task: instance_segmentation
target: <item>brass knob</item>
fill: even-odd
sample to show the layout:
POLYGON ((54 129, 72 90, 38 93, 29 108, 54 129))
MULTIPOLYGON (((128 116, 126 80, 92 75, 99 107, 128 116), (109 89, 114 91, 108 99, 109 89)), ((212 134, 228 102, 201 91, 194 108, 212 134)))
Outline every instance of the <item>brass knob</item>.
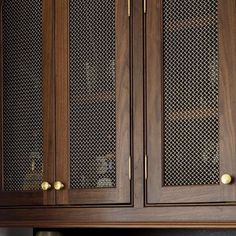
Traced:
POLYGON ((58 191, 59 190, 63 189, 64 188, 64 184, 62 182, 58 181, 54 182, 54 189, 58 191))
POLYGON ((228 174, 223 174, 221 178, 221 182, 226 185, 230 184, 232 181, 232 177, 228 174))
POLYGON ((51 187, 51 186, 48 182, 44 181, 43 183, 42 181, 41 188, 44 192, 45 191, 49 190, 51 187))

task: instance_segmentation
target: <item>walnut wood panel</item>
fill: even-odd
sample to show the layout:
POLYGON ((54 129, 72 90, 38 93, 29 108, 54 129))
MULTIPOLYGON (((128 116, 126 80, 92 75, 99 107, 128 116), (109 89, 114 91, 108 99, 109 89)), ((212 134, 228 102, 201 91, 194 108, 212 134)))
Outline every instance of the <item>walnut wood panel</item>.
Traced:
MULTIPOLYGON (((54 99, 53 76, 52 62, 53 60, 53 34, 52 36, 53 28, 53 0, 42 0, 43 6, 43 30, 42 28, 43 36, 43 120, 43 128, 43 146, 44 150, 43 152, 44 174, 43 178, 47 181, 51 182, 54 177, 54 154, 55 150, 54 137, 54 130, 53 126, 54 122, 54 99)), ((4 192, 3 185, 3 172, 1 172, 1 182, 0 205, 31 205, 54 204, 54 195, 51 191, 43 193, 42 191, 32 191, 4 192)), ((2 64, 3 57, 1 48, 1 122, 3 118, 2 103, 2 88, 3 74, 2 64)), ((4 158, 2 150, 2 134, 1 137, 1 164, 4 158)), ((1 46, 2 44, 2 29, 1 31, 1 46)), ((1 30, 2 28, 2 17, 1 19, 1 30)), ((1 166, 1 170, 3 170, 3 166, 1 166)), ((1 6, 1 13, 2 11, 2 4, 1 6)), ((4 1, 1 2, 4 4, 4 1)), ((1 126, 2 128, 2 121, 1 126)))
POLYGON ((133 164, 132 177, 134 184, 133 193, 132 195, 134 203, 134 207, 137 208, 143 207, 144 203, 144 192, 143 169, 144 171, 143 158, 144 149, 143 144, 144 143, 143 136, 144 132, 143 127, 143 15, 142 0, 133 0, 132 3, 132 11, 131 15, 132 27, 132 40, 133 44, 132 49, 133 73, 132 75, 133 81, 132 89, 133 87, 131 99, 133 97, 133 125, 131 129, 133 132, 133 147, 132 152, 133 164))
POLYGON ((56 163, 56 179, 64 183, 66 187, 56 193, 57 204, 91 204, 114 203, 130 203, 130 184, 128 172, 129 170, 128 163, 130 152, 130 70, 129 39, 129 18, 127 12, 127 1, 123 0, 121 1, 116 0, 116 88, 117 110, 116 125, 117 129, 116 158, 116 175, 117 177, 116 188, 92 189, 70 189, 70 146, 69 142, 70 138, 69 131, 70 126, 69 121, 69 45, 69 0, 58 0, 55 2, 56 16, 55 38, 56 40, 55 46, 56 60, 56 109, 57 113, 56 120, 56 154, 57 158, 56 163))
POLYGON ((55 227, 59 228, 66 227, 124 227, 149 228, 153 227, 176 228, 180 227, 189 228, 236 228, 236 206, 234 205, 224 206, 183 206, 173 207, 169 206, 165 207, 151 207, 135 209, 136 208, 50 208, 12 209, 0 209, 0 226, 35 227, 55 227))
MULTIPOLYGON (((43 143, 44 149, 44 172, 43 181, 48 181, 51 185, 55 179, 55 116, 55 79, 54 70, 55 72, 54 63, 54 4, 54 0, 44 0, 43 5, 43 78, 44 76, 43 88, 44 94, 43 99, 44 129, 44 145, 43 143)), ((51 204, 55 204, 55 192, 51 190, 47 191, 44 191, 43 198, 43 203, 47 205, 51 204)))
MULTIPOLYGON (((69 87, 68 82, 68 50, 69 46, 68 35, 68 2, 66 1, 60 0, 55 2, 55 60, 56 82, 56 145, 56 179, 58 175, 58 171, 60 171, 60 180, 65 184, 65 188, 67 188, 67 182, 69 165, 68 152, 68 142, 69 138, 68 129, 68 100, 63 98, 68 98, 68 93, 69 87)), ((68 196, 67 192, 64 188, 59 195, 58 193, 56 202, 68 202, 68 196)))
MULTIPOLYGON (((147 8, 147 32, 146 36, 147 42, 147 138, 148 169, 147 192, 147 203, 164 203, 213 202, 236 201, 236 185, 235 181, 230 185, 204 185, 163 187, 163 121, 163 96, 162 85, 163 81, 162 64, 163 46, 162 37, 163 33, 162 28, 162 0, 149 0, 147 8)), ((219 25, 218 29, 219 35, 219 92, 220 96, 219 101, 220 127, 220 174, 227 173, 235 177, 236 173, 236 157, 235 141, 236 127, 233 121, 236 114, 236 108, 235 104, 236 100, 235 92, 236 86, 235 68, 236 58, 236 48, 234 42, 236 38, 236 31, 234 26, 236 23, 236 0, 219 0, 218 11, 218 17, 219 25)))

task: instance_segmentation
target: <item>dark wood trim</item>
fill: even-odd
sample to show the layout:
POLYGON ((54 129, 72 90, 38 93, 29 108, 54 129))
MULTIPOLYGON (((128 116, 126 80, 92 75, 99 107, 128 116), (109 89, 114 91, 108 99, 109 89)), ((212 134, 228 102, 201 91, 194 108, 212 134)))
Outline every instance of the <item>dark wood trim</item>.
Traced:
POLYGON ((147 137, 147 141, 146 152, 148 160, 147 171, 148 169, 148 178, 146 182, 147 192, 146 201, 150 203, 156 202, 159 197, 160 193, 160 189, 162 180, 161 176, 162 170, 161 166, 162 150, 162 80, 162 34, 162 27, 161 23, 162 19, 162 0, 150 0, 147 2, 146 25, 146 35, 144 36, 146 39, 146 43, 145 47, 146 51, 146 68, 147 83, 146 87, 147 95, 146 102, 147 110, 145 119, 147 123, 145 133, 147 137))
POLYGON ((219 24, 218 28, 219 34, 219 77, 220 75, 219 84, 220 89, 219 96, 219 101, 220 139, 220 174, 221 176, 226 173, 230 174, 234 179, 232 185, 221 185, 222 189, 220 199, 226 201, 236 201, 236 131, 235 119, 236 115, 236 65, 236 44, 235 46, 236 38, 236 0, 219 0, 218 13, 219 24))
MULTIPOLYGON (((43 142, 43 150, 44 161, 43 159, 44 172, 43 181, 47 181, 52 185, 55 178, 55 114, 55 91, 54 58, 54 0, 43 0, 43 109, 44 119, 43 142)), ((55 204, 55 191, 52 190, 44 191, 43 198, 43 203, 47 205, 55 204)))
POLYGON ((133 74, 130 67, 132 64, 130 52, 131 43, 130 36, 130 20, 132 16, 129 17, 127 13, 128 11, 127 4, 127 0, 115 0, 116 8, 116 17, 115 21, 116 33, 116 187, 114 190, 114 197, 112 197, 117 199, 117 203, 130 203, 130 196, 131 188, 130 190, 129 171, 129 166, 128 164, 131 153, 131 122, 132 114, 130 100, 131 100, 130 95, 131 97, 130 91, 132 90, 131 85, 132 84, 130 76, 133 74))
POLYGON ((69 0, 56 0, 55 3, 55 52, 56 88, 56 177, 55 181, 61 181, 65 186, 65 188, 56 193, 56 204, 63 204, 68 203, 69 173, 69 167, 70 169, 69 160, 69 98, 69 40, 69 0))
POLYGON ((133 205, 134 199, 133 200, 134 182, 134 175, 133 171, 134 161, 134 112, 134 96, 133 91, 134 93, 133 70, 133 3, 131 0, 131 11, 129 19, 129 67, 129 79, 130 83, 129 88, 129 100, 130 108, 129 112, 130 116, 129 125, 129 130, 130 139, 129 137, 130 144, 129 149, 131 166, 130 172, 131 170, 130 176, 131 180, 130 181, 130 189, 129 191, 130 199, 129 203, 133 205))
POLYGON ((42 205, 43 203, 43 192, 41 191, 25 191, 9 192, 1 191, 0 194, 0 205, 3 206, 32 206, 42 205))
POLYGON ((147 200, 147 180, 148 172, 147 174, 148 168, 146 165, 148 164, 147 143, 147 71, 148 67, 147 64, 147 16, 146 11, 144 14, 144 1, 142 5, 143 7, 143 140, 144 138, 143 146, 144 150, 143 151, 143 170, 144 190, 144 205, 146 204, 147 200))
POLYGON ((151 208, 149 207, 140 209, 130 208, 57 208, 25 209, 0 209, 0 226, 35 227, 104 227, 134 227, 138 228, 145 227, 151 228, 152 227, 175 227, 208 228, 236 228, 236 206, 229 206, 203 206, 161 207, 151 208))
POLYGON ((143 163, 144 149, 143 145, 144 141, 143 116, 143 110, 144 106, 143 101, 143 89, 144 85, 143 80, 143 69, 144 71, 143 62, 143 15, 142 0, 132 0, 132 6, 133 10, 131 16, 132 14, 132 27, 133 31, 132 40, 133 41, 132 45, 133 51, 132 50, 133 80, 133 135, 133 155, 132 153, 133 161, 133 169, 132 176, 134 183, 134 188, 133 192, 132 197, 134 201, 134 207, 139 208, 143 207, 144 203, 144 184, 143 171, 144 167, 143 163))

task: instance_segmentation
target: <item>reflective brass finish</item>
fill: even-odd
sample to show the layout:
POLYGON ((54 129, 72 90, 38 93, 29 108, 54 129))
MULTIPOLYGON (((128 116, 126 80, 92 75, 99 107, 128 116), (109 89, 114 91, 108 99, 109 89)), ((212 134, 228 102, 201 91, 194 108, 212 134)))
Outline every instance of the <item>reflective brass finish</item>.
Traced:
POLYGON ((51 187, 51 186, 48 182, 44 181, 43 183, 42 181, 41 188, 44 192, 45 191, 49 190, 51 187))
POLYGON ((230 184, 232 181, 232 177, 228 174, 223 174, 221 178, 221 182, 226 185, 230 184))
POLYGON ((147 155, 145 155, 145 180, 147 180, 148 176, 148 172, 147 174, 148 170, 147 163, 148 159, 147 161, 147 155))
POLYGON ((148 12, 147 11, 147 1, 145 0, 143 0, 143 5, 144 13, 148 12))
POLYGON ((58 191, 59 190, 63 189, 64 188, 64 184, 62 182, 58 181, 54 182, 54 189, 58 191))
POLYGON ((129 156, 129 179, 130 181, 132 177, 131 176, 131 156, 129 156))
POLYGON ((131 12, 131 2, 130 1, 132 0, 128 0, 128 16, 130 16, 131 12))

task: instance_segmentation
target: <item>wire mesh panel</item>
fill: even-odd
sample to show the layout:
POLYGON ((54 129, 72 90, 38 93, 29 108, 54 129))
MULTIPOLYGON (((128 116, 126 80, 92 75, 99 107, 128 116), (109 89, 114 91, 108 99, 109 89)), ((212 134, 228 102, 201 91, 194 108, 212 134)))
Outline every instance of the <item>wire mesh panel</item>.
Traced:
POLYGON ((202 1, 188 0, 164 0, 163 12, 164 48, 164 132, 164 186, 188 185, 219 184, 219 129, 218 106, 218 32, 217 12, 218 6, 217 0, 206 0, 202 1))
POLYGON ((43 145, 43 139, 42 135, 43 129, 42 100, 42 1, 38 0, 29 0, 25 1, 13 0, 5 0, 3 6, 3 27, 2 31, 3 39, 3 155, 4 177, 4 191, 39 190, 42 177, 43 145))
POLYGON ((115 66, 115 55, 116 51, 115 38, 115 0, 98 0, 94 1, 82 0, 71 0, 70 3, 70 158, 71 188, 91 188, 116 187, 116 89, 115 66))

